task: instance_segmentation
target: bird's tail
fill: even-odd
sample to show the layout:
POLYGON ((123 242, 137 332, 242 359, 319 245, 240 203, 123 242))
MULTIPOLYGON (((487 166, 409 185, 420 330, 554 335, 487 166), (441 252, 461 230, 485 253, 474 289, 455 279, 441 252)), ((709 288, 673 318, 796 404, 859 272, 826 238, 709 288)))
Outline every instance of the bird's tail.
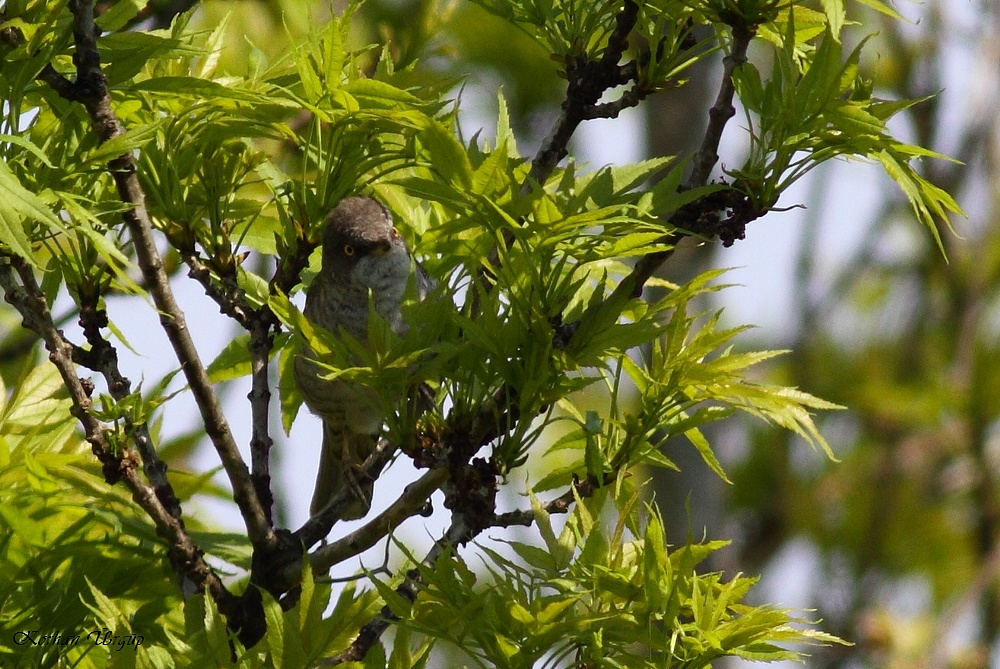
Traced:
POLYGON ((375 436, 334 429, 324 423, 324 436, 316 482, 309 512, 314 515, 330 502, 334 496, 346 487, 350 490, 351 500, 343 509, 341 519, 352 520, 364 517, 370 509, 374 485, 374 480, 378 472, 362 475, 359 470, 360 466, 375 449, 377 442, 375 436))

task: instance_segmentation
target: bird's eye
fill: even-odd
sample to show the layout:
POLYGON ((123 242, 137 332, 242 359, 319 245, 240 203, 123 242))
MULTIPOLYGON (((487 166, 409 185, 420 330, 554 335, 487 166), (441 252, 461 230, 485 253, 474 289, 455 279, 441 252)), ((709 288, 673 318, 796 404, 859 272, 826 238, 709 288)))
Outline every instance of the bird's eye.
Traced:
POLYGON ((346 256, 350 257, 354 255, 355 251, 354 247, 350 244, 345 244, 343 247, 343 251, 346 256))
POLYGON ((400 237, 400 234, 397 228, 394 226, 392 229, 391 234, 393 239, 394 238, 395 239, 400 237))

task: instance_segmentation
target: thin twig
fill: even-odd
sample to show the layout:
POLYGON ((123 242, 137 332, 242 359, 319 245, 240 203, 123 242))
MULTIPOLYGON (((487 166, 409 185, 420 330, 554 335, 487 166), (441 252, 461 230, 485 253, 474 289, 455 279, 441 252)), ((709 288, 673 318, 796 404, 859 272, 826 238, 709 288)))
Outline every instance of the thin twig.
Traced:
MULTIPOLYGON (((80 310, 79 322, 90 347, 88 351, 74 346, 73 361, 101 374, 105 380, 110 394, 116 402, 122 402, 132 393, 131 382, 120 371, 116 348, 104 337, 101 330, 108 325, 107 312, 100 306, 99 293, 96 288, 87 289, 77 287, 80 310)), ((135 424, 130 413, 126 412, 123 418, 127 431, 140 454, 144 473, 156 492, 158 498, 174 518, 181 519, 181 508, 180 503, 167 477, 167 466, 156 452, 146 420, 135 424)), ((25 267, 19 273, 27 290, 39 291, 29 268, 25 267)))
MULTIPOLYGON (((378 616, 362 627, 357 637, 347 649, 323 662, 321 666, 337 666, 346 662, 357 662, 363 660, 369 651, 379 640, 381 636, 393 621, 399 618, 386 604, 378 616)), ((444 553, 468 542, 473 536, 474 532, 461 515, 456 514, 451 525, 444 536, 435 543, 421 563, 424 567, 431 568, 444 553)), ((417 598, 421 578, 419 568, 410 569, 402 584, 396 588, 396 593, 412 604, 417 598)))
MULTIPOLYGON (((580 481, 575 481, 567 492, 541 505, 543 509, 548 514, 566 514, 577 500, 587 498, 593 495, 600 487, 593 481, 588 479, 580 481)), ((491 527, 530 526, 537 520, 534 510, 515 510, 495 515, 491 527)), ((604 484, 609 484, 613 479, 609 478, 604 484)))
POLYGON ((246 329, 250 331, 255 311, 246 298, 246 294, 236 283, 234 279, 225 280, 217 278, 210 268, 194 249, 181 249, 181 256, 189 268, 188 275, 200 283, 208 296, 219 306, 221 313, 230 317, 246 329))
MULTIPOLYGON (((307 548, 312 546, 327 536, 335 523, 341 520, 343 509, 355 499, 355 494, 348 486, 344 486, 323 508, 310 518, 297 530, 293 534, 294 539, 307 548)), ((370 472, 380 472, 389 462, 397 451, 397 447, 385 439, 380 439, 374 450, 360 466, 360 470, 357 476, 363 480, 371 476, 370 472)))

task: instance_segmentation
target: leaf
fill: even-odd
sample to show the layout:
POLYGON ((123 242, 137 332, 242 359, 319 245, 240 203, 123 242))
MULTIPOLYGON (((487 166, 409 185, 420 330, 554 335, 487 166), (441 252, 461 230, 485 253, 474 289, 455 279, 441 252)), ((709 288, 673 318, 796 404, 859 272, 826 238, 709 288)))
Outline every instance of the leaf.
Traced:
POLYGON ((90 162, 104 163, 140 148, 150 141, 156 138, 162 127, 169 119, 165 116, 153 122, 132 128, 116 136, 105 142, 89 153, 85 159, 90 162))
POLYGON ((551 524, 550 516, 533 492, 529 490, 529 497, 536 525, 542 538, 551 554, 558 552, 559 548, 558 542, 551 524))
POLYGON ((496 148, 505 147, 508 158, 518 158, 520 155, 517 149, 516 142, 516 138, 511 127, 508 108, 502 89, 497 92, 497 100, 498 108, 496 130, 496 148))
POLYGON ((83 576, 93 599, 93 603, 85 602, 86 607, 94 613, 101 624, 113 631, 118 631, 118 625, 121 612, 111 599, 99 590, 90 580, 87 576, 83 576))
POLYGON ((379 595, 393 613, 399 617, 405 619, 413 605, 410 601, 399 594, 396 590, 386 583, 369 574, 369 580, 375 587, 379 595))
POLYGON ((643 538, 643 582, 646 601, 649 608, 654 611, 661 611, 664 605, 666 593, 663 588, 664 582, 664 571, 670 569, 670 562, 667 556, 665 546, 665 537, 661 519, 655 511, 651 510, 648 515, 649 520, 643 538))
POLYGON ((294 358, 297 352, 297 347, 293 345, 285 348, 279 358, 279 391, 282 426, 286 434, 289 434, 293 423, 303 403, 303 399, 300 393, 294 376, 293 367, 294 358))
POLYGON ((61 229, 62 225, 46 204, 36 195, 23 187, 6 162, 0 162, 0 200, 5 204, 0 209, 0 242, 9 246, 11 250, 34 266, 39 266, 28 238, 23 219, 37 220, 50 228, 61 229))
POLYGON ((55 169, 55 165, 50 160, 46 154, 35 144, 21 136, 5 134, 0 134, 0 145, 7 144, 12 144, 25 149, 41 161, 45 165, 51 169, 55 169))
POLYGON ((880 0, 855 0, 858 2, 892 18, 905 22, 906 18, 880 0))
POLYGON ((888 175, 896 182, 908 199, 916 217, 929 228, 942 255, 946 253, 936 222, 941 221, 951 229, 951 224, 947 216, 947 212, 955 213, 964 216, 964 212, 949 194, 926 180, 915 171, 904 157, 900 156, 898 151, 887 149, 879 152, 876 156, 888 175))
POLYGON ((453 186, 467 191, 472 188, 472 167, 465 149, 450 131, 441 123, 437 121, 431 121, 418 135, 420 141, 429 157, 432 169, 439 174, 445 182, 453 186))
POLYGON ((362 108, 384 109, 388 110, 409 108, 421 106, 424 102, 414 95, 385 82, 372 79, 360 79, 349 82, 341 89, 350 94, 363 103, 362 108))
POLYGON ((203 100, 223 99, 243 102, 252 105, 259 105, 268 104, 294 108, 298 106, 294 101, 276 96, 267 96, 232 85, 227 86, 219 82, 195 77, 175 76, 165 76, 150 79, 136 83, 132 86, 133 90, 162 94, 174 97, 183 95, 203 100))
POLYGON ((262 592, 264 613, 267 631, 266 641, 270 655, 270 659, 275 669, 280 669, 284 666, 285 620, 281 607, 268 592, 262 592))
POLYGON ((834 39, 839 41, 842 28, 846 19, 846 10, 844 0, 821 0, 821 5, 826 15, 831 34, 834 39))
MULTIPOLYGON (((104 33, 115 33, 125 26, 128 22, 132 20, 147 3, 143 0, 120 0, 110 5, 105 11, 101 12, 99 16, 95 17, 95 21, 104 33)), ((101 41, 102 47, 104 42, 110 35, 104 35, 101 41)))
POLYGON ((247 332, 231 340, 208 366, 207 370, 211 383, 217 383, 249 375, 251 371, 251 363, 249 351, 250 336, 247 332))
POLYGON ((696 448, 704 461, 709 467, 715 473, 726 483, 732 483, 726 474, 704 435, 696 428, 692 428, 683 433, 696 448))

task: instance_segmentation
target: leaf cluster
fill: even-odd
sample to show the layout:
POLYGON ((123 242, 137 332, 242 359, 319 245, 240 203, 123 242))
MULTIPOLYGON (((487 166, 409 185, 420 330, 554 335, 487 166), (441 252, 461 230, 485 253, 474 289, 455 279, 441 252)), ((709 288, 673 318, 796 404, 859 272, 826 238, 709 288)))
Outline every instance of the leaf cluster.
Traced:
POLYGON ((851 157, 878 161, 907 197, 917 218, 930 230, 942 251, 938 223, 950 226, 948 214, 962 214, 959 206, 949 194, 932 183, 912 164, 916 158, 948 159, 939 153, 898 140, 889 133, 886 123, 895 115, 928 99, 886 100, 875 97, 873 83, 864 79, 858 64, 866 39, 845 55, 840 37, 819 13, 797 6, 789 8, 764 36, 774 43, 771 71, 766 81, 753 63, 745 63, 735 74, 735 84, 745 109, 750 133, 750 154, 742 167, 731 174, 757 199, 757 207, 763 211, 775 205, 783 191, 820 164, 837 157, 851 157))
MULTIPOLYGON (((726 542, 689 543, 671 550, 664 544, 663 521, 651 508, 642 526, 622 515, 617 526, 603 529, 599 519, 609 495, 601 494, 579 503, 558 534, 542 504, 533 496, 534 512, 544 546, 504 540, 502 553, 483 546, 486 574, 478 575, 453 555, 438 561, 434 568, 420 568, 427 591, 412 607, 383 583, 378 589, 409 630, 462 649, 481 667, 519 668, 561 666, 704 667, 726 655, 760 662, 797 658, 785 644, 813 645, 835 641, 831 637, 795 626, 799 621, 778 608, 749 606, 741 602, 755 581, 740 574, 727 581, 720 573, 703 571, 699 565, 726 542)), ((627 505, 637 504, 637 495, 627 505)))

